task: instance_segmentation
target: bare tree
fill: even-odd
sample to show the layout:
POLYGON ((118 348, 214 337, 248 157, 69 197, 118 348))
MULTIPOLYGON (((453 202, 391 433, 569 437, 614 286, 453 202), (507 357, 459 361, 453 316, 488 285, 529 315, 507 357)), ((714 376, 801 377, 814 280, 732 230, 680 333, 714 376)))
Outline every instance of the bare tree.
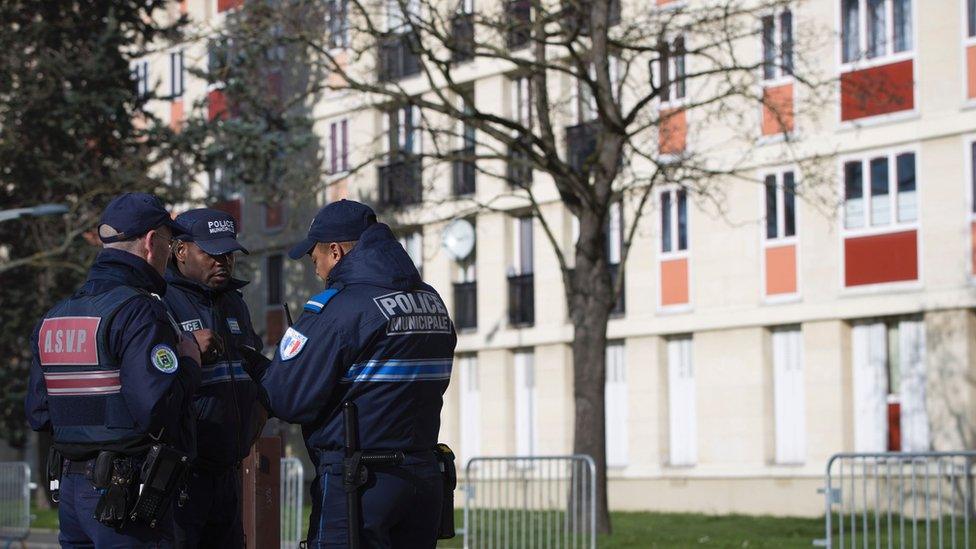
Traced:
POLYGON ((382 163, 373 202, 399 212, 449 202, 456 217, 484 209, 506 209, 513 201, 536 218, 560 266, 574 337, 572 344, 575 417, 573 451, 592 456, 597 465, 597 531, 608 532, 604 401, 606 330, 611 313, 623 294, 624 266, 643 215, 655 205, 655 189, 672 184, 684 195, 723 211, 723 188, 734 181, 754 181, 756 165, 791 162, 800 165, 805 187, 812 187, 820 157, 803 151, 792 139, 793 120, 815 115, 830 89, 805 58, 828 33, 794 32, 790 1, 628 2, 605 0, 478 0, 477 6, 470 0, 291 0, 266 13, 294 51, 299 51, 306 77, 294 97, 307 105, 341 97, 353 110, 383 111, 392 130, 424 136, 423 150, 409 140, 377 137, 373 151, 360 154, 352 171, 382 163), (578 237, 572 250, 567 250, 552 219, 543 214, 543 189, 553 189, 578 222, 578 237), (505 109, 473 97, 475 78, 490 74, 507 76, 512 94, 505 109), (623 204, 625 225, 617 259, 608 256, 608 224, 612 204, 623 204), (508 182, 506 196, 478 197, 466 184, 474 172, 508 182), (768 93, 764 81, 772 75, 786 77, 795 88, 787 96, 768 93), (431 175, 444 166, 454 169, 456 183, 449 190, 431 185, 431 175), (781 141, 773 147, 758 147, 764 133, 775 133, 781 141))

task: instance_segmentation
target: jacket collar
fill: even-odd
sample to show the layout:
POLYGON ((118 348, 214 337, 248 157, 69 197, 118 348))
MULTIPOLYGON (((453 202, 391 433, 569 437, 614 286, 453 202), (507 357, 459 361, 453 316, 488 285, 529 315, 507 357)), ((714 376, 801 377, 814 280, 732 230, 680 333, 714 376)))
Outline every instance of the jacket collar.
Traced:
POLYGON ((164 279, 152 266, 139 256, 122 250, 105 248, 97 256, 90 270, 86 283, 106 283, 111 286, 122 285, 129 286, 148 291, 162 296, 166 289, 166 283, 164 279))
POLYGON ((232 277, 226 286, 220 289, 213 289, 196 281, 189 279, 181 273, 175 264, 171 263, 167 268, 165 280, 167 283, 200 296, 215 297, 245 287, 250 282, 232 277))

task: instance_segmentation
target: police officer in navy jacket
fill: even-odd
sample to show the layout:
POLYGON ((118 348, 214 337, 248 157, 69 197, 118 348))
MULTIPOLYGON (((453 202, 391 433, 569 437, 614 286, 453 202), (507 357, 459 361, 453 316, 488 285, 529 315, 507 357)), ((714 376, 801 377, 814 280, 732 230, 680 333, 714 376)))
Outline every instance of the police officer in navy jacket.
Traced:
POLYGON ((234 278, 235 252, 249 253, 236 239, 235 219, 229 214, 212 209, 202 208, 182 213, 175 220, 187 228, 188 233, 177 238, 166 278, 169 285, 165 298, 166 305, 185 331, 193 334, 200 345, 202 357, 202 383, 195 396, 197 412, 197 454, 190 476, 187 504, 176 509, 176 539, 178 547, 227 548, 244 548, 244 537, 241 516, 240 462, 246 455, 266 416, 257 399, 256 385, 245 372, 241 345, 261 350, 262 342, 252 328, 249 310, 242 297, 241 289, 248 283, 234 278))
POLYGON ((141 193, 126 193, 111 201, 104 212, 97 230, 105 248, 98 254, 85 284, 70 297, 54 306, 36 327, 31 340, 33 358, 26 401, 27 418, 33 430, 53 432, 54 447, 65 457, 60 481, 59 538, 62 547, 156 547, 172 543, 172 520, 164 521, 153 530, 134 522, 115 529, 93 519, 101 495, 90 482, 95 459, 100 451, 113 451, 138 463, 155 438, 188 453, 194 446, 189 411, 195 391, 200 382, 199 349, 193 338, 184 338, 170 319, 159 297, 167 291, 163 275, 170 253, 172 237, 185 231, 182 226, 173 221, 157 197, 141 193))
POLYGON ((318 277, 326 282, 326 290, 307 301, 301 318, 284 334, 273 361, 263 373, 255 372, 266 392, 272 414, 286 421, 301 424, 310 456, 317 467, 308 537, 309 547, 347 547, 349 525, 340 470, 344 437, 341 408, 345 401, 356 403, 359 413, 361 449, 367 451, 402 450, 407 457, 401 466, 371 467, 369 479, 362 491, 360 531, 363 547, 434 548, 438 534, 443 483, 433 449, 438 435, 443 394, 449 382, 456 339, 454 328, 441 298, 433 288, 423 282, 415 266, 386 224, 377 223, 373 210, 358 202, 343 200, 324 207, 313 220, 306 239, 290 250, 293 260, 310 254, 318 277))

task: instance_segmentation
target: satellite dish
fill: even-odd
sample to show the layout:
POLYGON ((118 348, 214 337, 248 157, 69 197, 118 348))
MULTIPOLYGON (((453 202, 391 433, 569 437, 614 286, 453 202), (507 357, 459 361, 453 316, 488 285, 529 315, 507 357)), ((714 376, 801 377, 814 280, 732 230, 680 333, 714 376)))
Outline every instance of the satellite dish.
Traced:
POLYGON ((475 243, 475 233, 473 225, 468 221, 463 219, 459 219, 452 222, 446 226, 442 234, 442 244, 446 251, 454 260, 459 261, 465 259, 472 253, 475 243))

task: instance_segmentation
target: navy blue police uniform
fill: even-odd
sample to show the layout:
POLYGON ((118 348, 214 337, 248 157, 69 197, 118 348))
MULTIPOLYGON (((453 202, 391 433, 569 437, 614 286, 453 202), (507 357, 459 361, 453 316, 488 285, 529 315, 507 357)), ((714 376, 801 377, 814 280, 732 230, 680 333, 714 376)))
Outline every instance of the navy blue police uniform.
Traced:
POLYGON ((273 361, 259 377, 273 415, 288 422, 301 424, 305 441, 317 473, 312 489, 313 505, 308 534, 308 547, 348 547, 349 527, 341 465, 344 434, 341 409, 344 402, 354 402, 359 411, 361 449, 369 451, 403 450, 406 457, 401 466, 370 467, 368 481, 362 489, 360 535, 364 547, 434 548, 440 522, 443 482, 434 449, 439 431, 442 396, 449 384, 456 338, 453 324, 438 293, 423 281, 409 256, 385 224, 376 223, 372 210, 357 202, 341 201, 322 208, 311 225, 308 238, 290 252, 295 260, 308 253, 317 242, 358 241, 330 272, 326 290, 308 300, 300 318, 283 336, 273 361))
MULTIPOLYGON (((25 405, 29 423, 34 430, 52 432, 54 445, 64 457, 60 486, 59 539, 62 547, 155 547, 168 545, 172 537, 171 519, 153 529, 131 522, 116 530, 93 519, 101 495, 91 482, 93 460, 100 451, 113 451, 140 460, 156 438, 184 452, 191 452, 195 442, 187 412, 200 379, 199 366, 190 358, 176 356, 180 336, 159 297, 165 293, 166 285, 162 276, 142 258, 125 251, 107 248, 99 253, 82 288, 47 312, 31 336, 33 356, 25 405)), ((176 235, 184 230, 173 222, 157 198, 139 193, 128 193, 110 202, 101 220, 122 234, 102 241, 112 241, 139 235, 162 225, 169 225, 176 235)))
MULTIPOLYGON (((240 350, 241 345, 261 350, 263 342, 253 329, 249 311, 240 291, 248 282, 232 278, 224 288, 214 289, 182 275, 174 261, 170 263, 166 276, 168 287, 164 301, 185 332, 207 329, 214 331, 224 344, 221 354, 203 359, 201 384, 195 396, 197 431, 197 454, 189 477, 188 500, 184 506, 175 509, 177 547, 244 548, 244 537, 241 512, 240 462, 248 453, 263 413, 259 408, 256 385, 244 370, 245 357, 240 350)), ((226 213, 204 208, 185 212, 175 219, 189 230, 180 240, 194 242, 206 253, 215 256, 247 250, 237 241, 234 218, 226 213)))

